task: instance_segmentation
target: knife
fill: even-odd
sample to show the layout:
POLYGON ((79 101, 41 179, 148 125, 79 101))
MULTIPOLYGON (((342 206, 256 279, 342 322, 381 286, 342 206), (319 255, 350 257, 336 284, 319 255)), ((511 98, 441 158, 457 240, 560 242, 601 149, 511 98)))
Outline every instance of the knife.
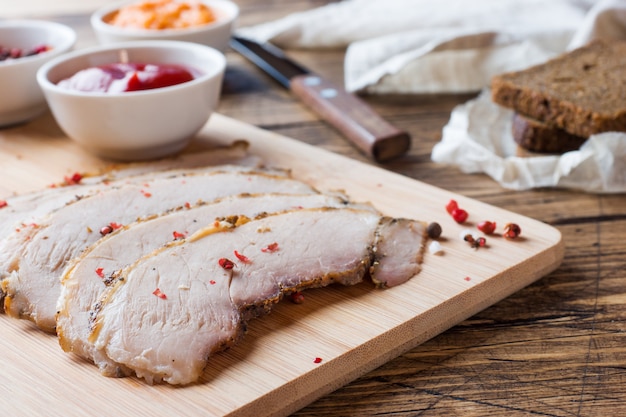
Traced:
POLYGON ((251 61, 299 98, 304 103, 351 141, 361 152, 379 162, 384 162, 404 154, 410 147, 411 139, 408 133, 400 130, 384 120, 364 101, 304 67, 286 56, 282 50, 269 43, 261 43, 234 35, 230 42, 230 47, 251 61))

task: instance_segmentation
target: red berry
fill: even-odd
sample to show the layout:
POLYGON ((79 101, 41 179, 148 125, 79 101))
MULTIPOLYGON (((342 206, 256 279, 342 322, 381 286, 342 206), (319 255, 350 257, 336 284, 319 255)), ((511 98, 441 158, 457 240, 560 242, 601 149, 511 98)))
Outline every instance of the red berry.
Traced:
POLYGON ((521 233, 521 229, 517 224, 513 223, 510 223, 505 226, 504 237, 508 239, 514 239, 518 237, 521 233))
POLYGON ((234 253, 237 258, 241 261, 245 263, 249 263, 250 261, 250 259, 244 255, 240 253, 236 250, 235 249, 234 253))
POLYGON ((445 207, 447 212, 452 215, 453 211, 458 208, 458 202, 453 199, 451 199, 447 204, 445 207))
POLYGON ((454 220, 458 223, 464 223, 465 221, 468 217, 468 213, 464 209, 456 208, 451 213, 454 220))
POLYGON ((224 269, 226 270, 230 270, 234 268, 235 264, 230 260, 226 258, 220 258, 218 261, 219 265, 224 269))
POLYGON ((492 234, 495 230, 496 228, 496 224, 495 222, 487 221, 482 221, 484 222, 480 222, 477 226, 478 230, 479 230, 485 234, 488 235, 492 234))
POLYGON ((297 291, 293 293, 290 295, 292 302, 296 304, 302 304, 304 301, 304 296, 301 291, 297 291))

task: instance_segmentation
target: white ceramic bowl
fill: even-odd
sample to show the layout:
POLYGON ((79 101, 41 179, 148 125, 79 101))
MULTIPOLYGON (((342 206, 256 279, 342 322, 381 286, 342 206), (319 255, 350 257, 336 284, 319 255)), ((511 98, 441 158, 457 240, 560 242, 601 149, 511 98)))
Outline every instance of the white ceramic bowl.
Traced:
POLYGON ((93 47, 69 53, 55 59, 42 66, 37 74, 37 81, 43 90, 53 115, 61 128, 67 135, 85 148, 102 157, 119 160, 141 160, 161 157, 180 151, 204 125, 218 104, 226 61, 224 54, 212 48, 194 43, 171 41, 140 41, 93 47), (60 81, 70 77, 82 69, 119 62, 163 64, 177 64, 198 70, 201 74, 192 80, 172 86, 140 91, 114 93, 73 91, 56 85, 60 81))
POLYGON ((44 63, 68 51, 75 45, 76 35, 72 28, 52 22, 33 20, 10 20, 0 22, 0 45, 10 48, 18 48, 27 51, 41 45, 46 45, 52 49, 35 55, 0 61, 0 127, 27 121, 37 116, 46 110, 46 102, 42 92, 36 82, 36 72, 44 63))
POLYGON ((239 9, 236 4, 228 0, 201 0, 201 2, 210 8, 215 13, 216 21, 205 25, 180 29, 153 30, 149 29, 137 29, 118 27, 107 23, 107 19, 124 6, 141 2, 141 0, 127 0, 120 3, 116 3, 103 7, 92 14, 91 19, 91 24, 98 40, 102 44, 108 44, 118 42, 146 40, 174 40, 198 43, 209 46, 224 52, 227 48, 239 14, 239 9))

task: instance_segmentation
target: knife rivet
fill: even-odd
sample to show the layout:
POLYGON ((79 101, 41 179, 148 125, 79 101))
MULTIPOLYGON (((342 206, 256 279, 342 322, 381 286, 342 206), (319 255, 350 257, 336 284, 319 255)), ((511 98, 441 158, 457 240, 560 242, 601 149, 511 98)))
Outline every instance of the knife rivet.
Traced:
POLYGON ((336 97, 338 93, 336 89, 328 88, 320 91, 320 95, 324 98, 332 98, 336 97))
POLYGON ((321 79, 320 78, 315 76, 313 76, 305 78, 304 83, 305 85, 309 86, 313 86, 318 85, 321 83, 321 79))

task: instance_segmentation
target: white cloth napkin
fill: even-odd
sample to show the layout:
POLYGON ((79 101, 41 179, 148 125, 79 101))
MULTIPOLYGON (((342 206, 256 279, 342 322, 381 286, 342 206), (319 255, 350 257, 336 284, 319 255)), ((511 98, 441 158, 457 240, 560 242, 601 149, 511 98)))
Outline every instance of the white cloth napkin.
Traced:
POLYGON ((456 108, 432 154, 433 161, 456 165, 465 172, 485 172, 506 188, 562 187, 595 192, 626 192, 626 134, 609 133, 593 137, 579 150, 559 156, 517 157, 511 131, 511 112, 491 103, 487 89, 493 75, 534 65, 596 38, 626 38, 626 0, 437 0, 346 0, 311 10, 290 15, 278 20, 239 30, 240 35, 290 48, 347 48, 344 66, 346 90, 373 94, 394 93, 406 94, 483 92, 478 98, 456 108))
POLYGON ((345 82, 347 90, 374 93, 421 93, 477 91, 486 86, 493 75, 501 72, 522 68, 545 60, 565 50, 575 34, 585 22, 594 2, 578 0, 346 0, 307 11, 290 15, 278 20, 238 30, 241 35, 289 48, 347 48, 345 63, 345 82))

